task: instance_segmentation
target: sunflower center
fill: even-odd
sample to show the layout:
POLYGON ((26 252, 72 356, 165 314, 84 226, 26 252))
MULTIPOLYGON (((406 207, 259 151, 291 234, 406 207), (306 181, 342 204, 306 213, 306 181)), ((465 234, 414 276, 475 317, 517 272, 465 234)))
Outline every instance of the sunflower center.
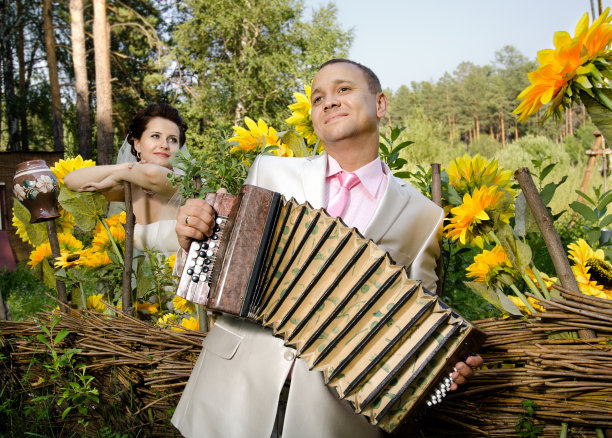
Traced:
POLYGON ((595 280, 599 284, 607 288, 612 288, 612 265, 606 261, 595 258, 589 258, 585 264, 589 269, 588 272, 590 275, 592 280, 595 280))

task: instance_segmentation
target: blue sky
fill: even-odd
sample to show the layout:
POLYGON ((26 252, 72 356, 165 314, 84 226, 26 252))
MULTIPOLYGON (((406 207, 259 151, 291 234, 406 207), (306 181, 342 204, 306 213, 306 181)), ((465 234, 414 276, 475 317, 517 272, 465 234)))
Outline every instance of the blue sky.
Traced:
MULTIPOLYGON (((523 55, 535 60, 538 50, 553 47, 553 36, 555 31, 564 30, 573 35, 575 27, 582 14, 591 11, 590 0, 374 0, 335 0, 338 10, 338 19, 344 29, 354 28, 354 38, 349 57, 370 67, 378 74, 384 88, 396 89, 403 84, 409 85, 411 81, 436 81, 446 72, 452 73, 460 62, 469 61, 479 65, 486 65, 493 61, 494 53, 506 45, 514 45, 523 55)), ((311 9, 329 3, 324 0, 303 0, 308 14, 311 9)), ((603 9, 612 5, 612 0, 602 0, 603 9)), ((593 1, 597 9, 597 0, 593 1)))

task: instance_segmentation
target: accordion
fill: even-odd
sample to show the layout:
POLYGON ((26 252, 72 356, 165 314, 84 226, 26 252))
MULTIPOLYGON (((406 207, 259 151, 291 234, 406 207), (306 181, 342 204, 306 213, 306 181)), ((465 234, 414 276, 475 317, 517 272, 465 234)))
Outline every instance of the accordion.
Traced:
POLYGON ((337 218, 332 218, 324 211, 257 187, 244 185, 237 197, 227 194, 212 194, 208 199, 217 214, 214 234, 202 242, 192 242, 176 294, 188 300, 205 305, 211 310, 246 318, 269 328, 314 369, 322 371, 325 383, 334 388, 339 398, 348 400, 356 412, 366 415, 370 422, 389 432, 404 423, 413 421, 428 407, 439 403, 450 389, 454 364, 479 348, 485 340, 485 335, 414 280, 409 279, 405 267, 394 264, 389 255, 337 218))

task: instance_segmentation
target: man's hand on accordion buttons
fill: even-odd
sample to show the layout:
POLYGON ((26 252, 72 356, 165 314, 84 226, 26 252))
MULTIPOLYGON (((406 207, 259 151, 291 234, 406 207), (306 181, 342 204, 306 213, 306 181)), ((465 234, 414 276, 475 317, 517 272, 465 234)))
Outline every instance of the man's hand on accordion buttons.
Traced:
POLYGON ((456 371, 452 374, 453 382, 450 389, 455 390, 461 385, 465 384, 470 377, 474 374, 472 368, 482 365, 483 359, 478 355, 472 355, 467 358, 464 362, 459 362, 455 365, 456 371))
POLYGON ((179 243, 181 247, 188 251, 192 240, 201 240, 206 236, 211 236, 215 221, 215 214, 213 209, 209 203, 203 199, 187 199, 184 205, 179 208, 177 216, 177 224, 175 230, 177 234, 179 243))

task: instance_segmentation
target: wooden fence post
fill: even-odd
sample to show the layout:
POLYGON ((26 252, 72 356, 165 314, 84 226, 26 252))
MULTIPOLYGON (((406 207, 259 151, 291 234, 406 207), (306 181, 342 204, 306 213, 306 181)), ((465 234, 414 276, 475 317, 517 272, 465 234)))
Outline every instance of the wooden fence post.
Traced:
MULTIPOLYGON (((541 198, 530 174, 529 169, 524 167, 515 171, 514 176, 519 183, 527 202, 544 240, 547 248, 552 260, 558 277, 563 287, 572 291, 580 293, 578 285, 572 271, 565 251, 562 244, 561 240, 554 227, 552 217, 543 202, 541 198)), ((588 339, 596 337, 595 332, 591 330, 580 330, 579 333, 582 338, 588 339)))

